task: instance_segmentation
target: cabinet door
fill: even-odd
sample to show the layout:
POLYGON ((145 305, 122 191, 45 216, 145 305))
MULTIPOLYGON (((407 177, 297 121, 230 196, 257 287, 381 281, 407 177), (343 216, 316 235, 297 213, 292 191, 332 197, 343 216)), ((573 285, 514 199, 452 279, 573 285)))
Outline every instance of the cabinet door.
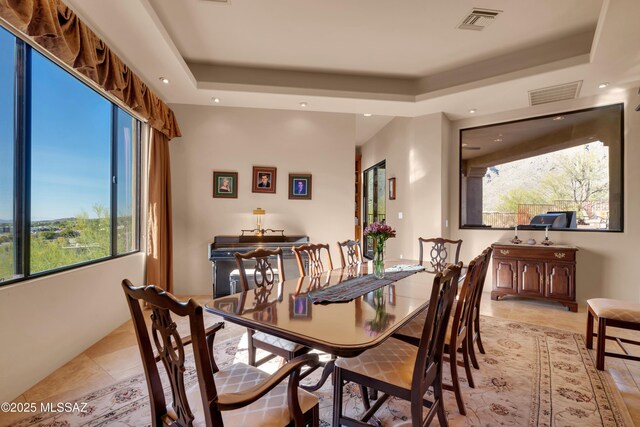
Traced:
POLYGON ((517 292, 516 278, 517 274, 517 265, 515 260, 494 259, 494 291, 509 291, 513 293, 517 292))
POLYGON ((575 300, 575 265, 569 263, 551 262, 546 263, 546 283, 545 296, 561 299, 575 300))
POLYGON ((544 295, 544 279, 545 271, 543 262, 535 261, 518 261, 518 293, 523 295, 542 296, 544 295))

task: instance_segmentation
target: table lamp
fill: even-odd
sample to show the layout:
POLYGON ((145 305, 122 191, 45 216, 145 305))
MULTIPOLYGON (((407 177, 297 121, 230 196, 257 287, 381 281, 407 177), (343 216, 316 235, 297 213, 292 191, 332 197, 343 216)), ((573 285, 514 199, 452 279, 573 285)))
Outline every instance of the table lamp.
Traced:
POLYGON ((253 214, 256 215, 256 227, 255 231, 257 236, 263 236, 265 231, 262 227, 262 216, 266 214, 265 210, 261 208, 257 208, 253 210, 253 214))

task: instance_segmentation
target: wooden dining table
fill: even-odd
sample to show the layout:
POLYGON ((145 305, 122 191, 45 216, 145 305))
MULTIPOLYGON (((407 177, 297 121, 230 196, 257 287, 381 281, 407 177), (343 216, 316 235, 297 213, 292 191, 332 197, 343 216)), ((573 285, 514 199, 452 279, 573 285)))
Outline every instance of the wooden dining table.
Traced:
MULTIPOLYGON (((435 273, 424 271, 414 273, 346 302, 313 304, 309 295, 315 291, 340 285, 357 287, 360 280, 353 280, 368 275, 373 280, 373 267, 370 261, 358 266, 332 270, 315 277, 303 277, 285 280, 279 283, 213 299, 205 303, 205 310, 222 317, 227 321, 282 338, 341 357, 354 357, 368 349, 379 345, 428 306, 435 273)), ((385 267, 417 264, 417 261, 405 260, 385 261, 385 267)))

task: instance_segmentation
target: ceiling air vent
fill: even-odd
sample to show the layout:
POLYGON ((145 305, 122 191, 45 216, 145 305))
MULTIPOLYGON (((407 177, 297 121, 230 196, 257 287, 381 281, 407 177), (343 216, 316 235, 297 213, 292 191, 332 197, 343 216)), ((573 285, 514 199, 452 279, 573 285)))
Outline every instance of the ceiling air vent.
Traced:
POLYGON ((578 97, 582 82, 582 80, 570 83, 539 89, 529 91, 529 101, 531 106, 566 100, 575 99, 578 97))
POLYGON ((457 28, 462 29, 480 31, 490 25, 494 20, 502 11, 500 10, 495 10, 474 8, 469 14, 465 17, 457 28))

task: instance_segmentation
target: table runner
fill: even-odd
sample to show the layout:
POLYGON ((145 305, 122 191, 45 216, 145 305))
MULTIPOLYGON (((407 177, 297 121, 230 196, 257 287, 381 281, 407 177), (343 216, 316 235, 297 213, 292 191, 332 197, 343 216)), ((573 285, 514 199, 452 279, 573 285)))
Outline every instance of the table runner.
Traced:
POLYGON ((376 278, 373 274, 370 274, 349 279, 334 286, 310 292, 307 296, 313 304, 321 304, 341 302, 348 302, 367 293, 400 280, 425 269, 421 266, 406 266, 402 265, 389 268, 385 272, 385 277, 381 279, 376 278))

